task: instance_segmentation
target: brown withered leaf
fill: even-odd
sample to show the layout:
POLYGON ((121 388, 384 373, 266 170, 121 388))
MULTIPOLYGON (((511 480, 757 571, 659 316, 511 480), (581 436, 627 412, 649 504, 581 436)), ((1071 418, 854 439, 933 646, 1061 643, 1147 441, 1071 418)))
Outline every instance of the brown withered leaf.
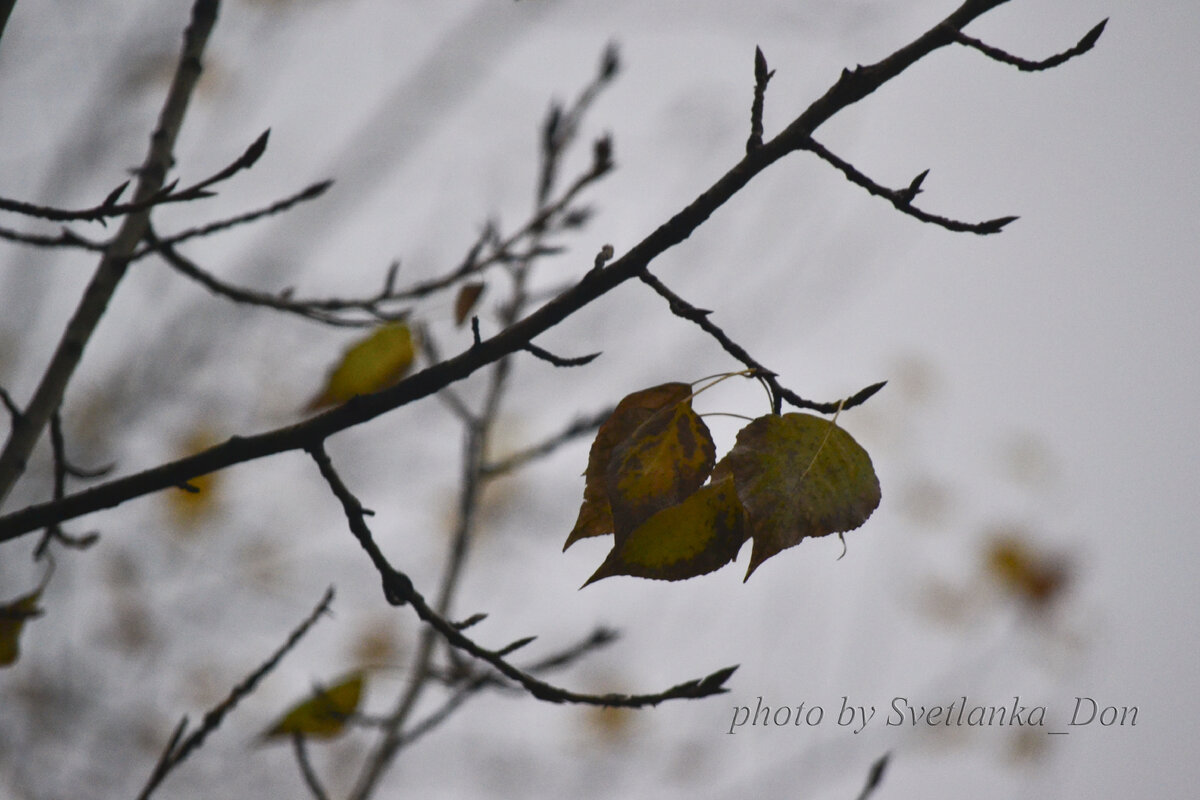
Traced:
POLYGON ((615 449, 638 429, 643 423, 657 412, 681 402, 691 395, 691 386, 685 383, 673 382, 631 393, 621 400, 608 418, 600 427, 592 444, 585 476, 584 498, 575 524, 564 545, 564 550, 580 539, 603 535, 613 532, 613 520, 606 482, 609 464, 615 449))
POLYGON ((485 289, 485 284, 481 282, 473 282, 462 285, 456 296, 454 311, 455 325, 460 326, 464 323, 478 303, 485 289))

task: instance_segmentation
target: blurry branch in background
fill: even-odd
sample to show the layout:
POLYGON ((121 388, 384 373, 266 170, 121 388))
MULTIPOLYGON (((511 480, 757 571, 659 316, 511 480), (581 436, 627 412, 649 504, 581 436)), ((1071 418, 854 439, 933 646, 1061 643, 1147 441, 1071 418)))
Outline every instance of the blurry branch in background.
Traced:
MULTIPOLYGON (((137 210, 125 217, 120 229, 108 246, 29 404, 14 422, 9 438, 0 454, 0 506, 22 474, 32 451, 52 415, 60 406, 67 385, 128 266, 130 256, 143 237, 148 224, 151 201, 160 197, 167 173, 173 162, 173 148, 193 92, 201 74, 201 57, 216 19, 218 4, 215 0, 196 0, 184 38, 183 50, 145 160, 139 171, 133 203, 137 210)), ((240 169, 239 163, 252 156, 253 148, 226 171, 240 169)), ((115 201, 116 191, 108 198, 115 201)))
POLYGON ((9 17, 15 5, 16 0, 0 0, 0 40, 2 40, 5 27, 9 17))
POLYGON ((262 664, 234 688, 224 700, 205 713, 200 727, 184 738, 188 725, 187 716, 183 717, 167 743, 146 784, 138 795, 138 800, 146 800, 172 770, 203 744, 208 735, 217 729, 225 718, 240 701, 252 693, 263 678, 267 676, 322 616, 328 612, 335 592, 330 588, 305 620, 293 630, 285 642, 262 664))
POLYGON ((887 753, 874 762, 869 770, 867 779, 863 788, 857 799, 858 800, 868 800, 881 783, 888 764, 890 759, 890 753, 887 753))

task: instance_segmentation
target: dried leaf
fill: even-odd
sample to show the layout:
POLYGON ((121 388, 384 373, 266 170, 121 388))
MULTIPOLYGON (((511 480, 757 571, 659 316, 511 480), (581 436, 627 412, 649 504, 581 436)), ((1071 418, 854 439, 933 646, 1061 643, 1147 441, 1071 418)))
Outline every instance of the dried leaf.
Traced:
POLYGON ((615 574, 662 580, 684 580, 714 571, 735 559, 745 537, 743 509, 736 493, 732 476, 728 476, 701 488, 682 502, 657 512, 616 545, 605 561, 584 585, 615 574))
POLYGON ((19 638, 27 619, 40 615, 42 611, 37 604, 45 585, 44 583, 34 591, 0 606, 0 667, 10 666, 16 662, 19 656, 19 638))
POLYGON ((281 719, 262 734, 262 739, 277 739, 299 734, 309 738, 334 738, 344 731, 347 720, 356 713, 360 703, 364 678, 362 670, 349 674, 343 681, 328 689, 318 688, 313 695, 291 708, 281 719))
POLYGON ((880 503, 880 487, 868 454, 850 435, 829 420, 808 414, 791 413, 780 416, 769 415, 758 418, 739 431, 735 445, 717 467, 714 476, 732 475, 747 518, 747 526, 754 543, 746 578, 765 560, 807 538, 848 531, 861 526, 880 503))
POLYGON ((613 518, 606 485, 606 478, 613 451, 648 419, 660 410, 680 402, 691 395, 691 387, 688 383, 669 383, 632 393, 622 399, 608 418, 600 427, 592 444, 585 476, 584 498, 575 524, 564 545, 564 550, 579 539, 603 535, 613 532, 613 518))
POLYGON ((346 350, 339 362, 330 372, 325 387, 307 406, 308 412, 346 402, 356 396, 374 393, 395 384, 407 373, 415 358, 415 347, 412 332, 404 322, 393 322, 381 326, 346 350))
POLYGON ((458 291, 455 302, 454 313, 455 324, 460 327, 469 316, 481 297, 485 288, 485 284, 481 282, 465 283, 458 291))

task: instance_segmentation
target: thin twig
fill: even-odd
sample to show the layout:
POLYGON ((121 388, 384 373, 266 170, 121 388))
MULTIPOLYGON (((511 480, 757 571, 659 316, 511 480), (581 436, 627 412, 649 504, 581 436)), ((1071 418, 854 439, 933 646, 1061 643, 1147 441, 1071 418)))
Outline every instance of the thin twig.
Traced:
POLYGON ((779 413, 779 399, 785 400, 794 407, 808 409, 828 414, 860 404, 882 388, 883 383, 874 384, 844 400, 832 402, 816 402, 805 399, 780 384, 775 373, 760 363, 709 319, 710 312, 693 306, 678 295, 647 270, 643 270, 639 278, 661 296, 667 299, 673 314, 696 324, 716 340, 724 350, 751 370, 754 377, 760 378, 767 383, 775 400, 775 413, 779 413))
POLYGON ((889 189, 875 182, 848 162, 842 159, 814 140, 810 138, 799 148, 812 152, 839 170, 851 182, 865 189, 871 194, 888 200, 898 210, 921 221, 939 226, 955 232, 969 232, 983 235, 999 233, 1004 227, 1019 218, 1013 215, 976 223, 965 222, 929 213, 915 207, 911 203, 928 171, 923 172, 904 190, 889 189))
POLYGON ((588 364, 601 355, 600 352, 593 353, 578 357, 568 358, 558 356, 532 343, 528 343, 523 349, 538 358, 555 366, 564 368, 582 366, 588 364))
POLYGON ((301 203, 317 199, 333 185, 333 181, 327 180, 310 185, 302 190, 262 208, 186 230, 167 238, 151 240, 149 245, 131 255, 130 260, 135 261, 154 253, 162 246, 175 246, 192 239, 204 237, 287 211, 301 203))
MULTIPOLYGON (((170 203, 188 202, 213 196, 209 188, 252 166, 264 152, 269 134, 268 130, 262 134, 234 161, 216 173, 186 188, 176 190, 176 181, 164 188, 160 185, 153 192, 143 193, 144 181, 140 181, 138 193, 133 202, 123 204, 116 202, 128 186, 129 180, 116 187, 101 204, 90 208, 73 210, 39 205, 0 197, 0 210, 53 221, 103 221, 108 218, 148 212, 154 207, 170 203)), ((200 70, 198 57, 204 45, 200 42, 201 50, 195 51, 196 63, 188 66, 198 75, 200 70)), ((213 20, 220 0, 211 0, 213 20)), ((139 172, 140 176, 148 168, 145 164, 139 172)))
POLYGON ((187 727, 187 717, 183 718, 165 747, 147 783, 138 796, 138 800, 146 800, 167 775, 180 763, 203 744, 208 735, 218 728, 225 716, 233 710, 239 702, 254 691, 261 680, 268 675, 329 608, 334 596, 333 587, 327 589, 319 603, 302 623, 292 631, 285 643, 279 648, 262 664, 232 689, 229 695, 205 714, 199 729, 182 739, 187 727))
POLYGON ((1055 67, 1092 49, 1104 31, 1109 18, 1105 18, 1086 33, 1077 44, 1062 52, 1041 60, 1030 60, 1013 55, 999 48, 989 45, 978 39, 968 36, 960 30, 951 30, 954 40, 963 45, 970 47, 999 62, 1014 66, 1023 71, 1041 71, 1055 67))
POLYGON ((610 407, 598 413, 587 417, 582 417, 574 421, 562 431, 539 443, 512 454, 501 460, 485 464, 480 473, 485 477, 494 477, 508 473, 536 459, 550 454, 567 442, 582 435, 589 434, 594 431, 612 414, 614 408, 610 407))
POLYGON ((328 795, 324 790, 314 770, 308 757, 304 734, 298 731, 293 733, 291 739, 296 759, 306 784, 317 800, 329 800, 328 795))
POLYGON ((383 293, 372 297, 357 299, 296 300, 284 294, 272 294, 239 287, 219 279, 182 254, 166 240, 160 240, 150 228, 146 237, 155 253, 181 274, 195 281, 213 293, 236 303, 268 308, 332 326, 345 327, 370 327, 380 322, 407 318, 408 308, 394 313, 380 310, 380 304, 393 298, 383 293), (356 310, 366 314, 366 318, 344 316, 335 312, 356 310))

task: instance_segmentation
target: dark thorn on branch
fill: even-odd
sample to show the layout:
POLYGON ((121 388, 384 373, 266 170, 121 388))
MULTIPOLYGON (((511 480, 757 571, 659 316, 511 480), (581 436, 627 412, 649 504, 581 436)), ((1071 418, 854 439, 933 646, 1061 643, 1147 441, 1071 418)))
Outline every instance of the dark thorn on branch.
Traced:
POLYGON ((930 170, 926 169, 915 177, 906 189, 898 193, 898 196, 903 203, 910 205, 915 199, 918 194, 922 191, 921 187, 930 170))
POLYGON ((531 343, 527 343, 523 349, 540 359, 548 362, 557 367, 573 367, 586 365, 602 354, 598 352, 575 358, 565 358, 557 356, 531 343))
POLYGON ((176 484, 177 488, 191 494, 197 494, 201 493, 201 489, 186 481, 176 484))
POLYGON ((471 325, 473 341, 473 347, 479 347, 482 343, 479 320, 477 315, 473 315, 471 318, 471 325))
POLYGON ((751 113, 751 132, 746 144, 747 155, 762 146, 764 129, 763 120, 765 93, 768 82, 774 74, 774 70, 769 70, 765 57, 760 47, 756 46, 754 71, 755 81, 751 113))
POLYGON ((1105 18, 1091 29, 1071 48, 1042 60, 1029 60, 1011 54, 999 48, 989 45, 978 39, 971 37, 956 29, 950 32, 957 43, 970 47, 999 62, 1011 65, 1023 71, 1041 71, 1055 67, 1092 49, 1104 31, 1109 18, 1105 18))

